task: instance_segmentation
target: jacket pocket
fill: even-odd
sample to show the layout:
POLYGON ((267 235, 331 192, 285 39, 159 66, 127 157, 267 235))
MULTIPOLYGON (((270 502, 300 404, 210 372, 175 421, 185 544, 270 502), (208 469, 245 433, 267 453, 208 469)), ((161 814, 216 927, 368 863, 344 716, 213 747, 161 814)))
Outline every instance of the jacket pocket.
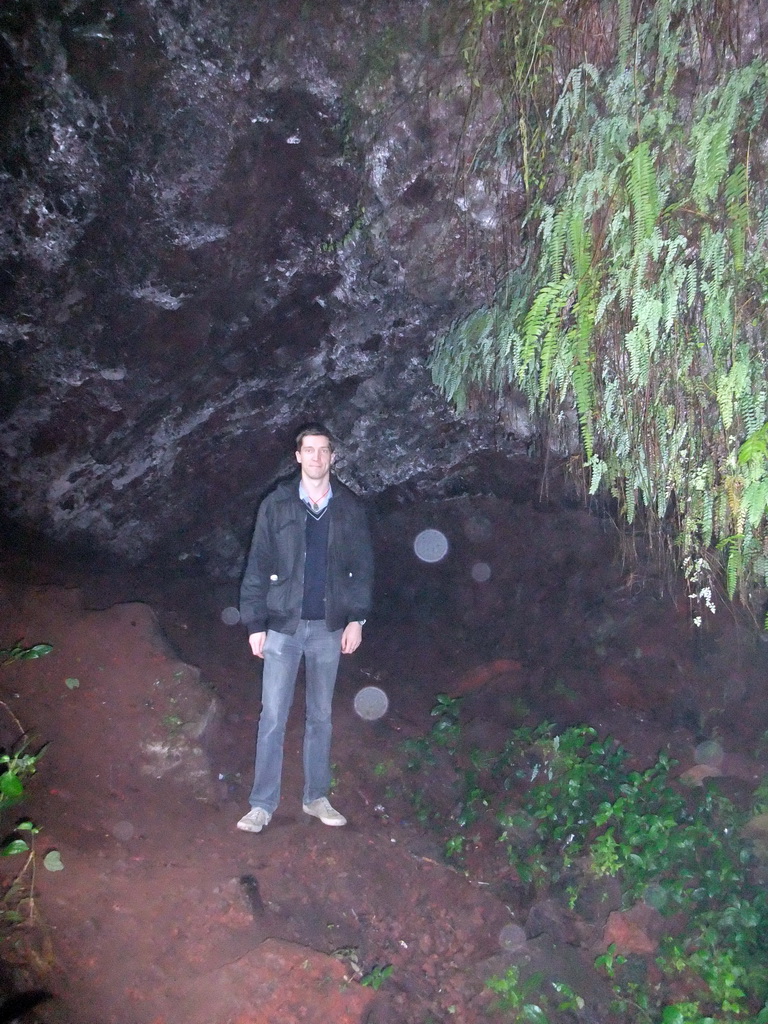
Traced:
POLYGON ((339 591, 340 601, 345 614, 357 611, 366 601, 366 588, 359 573, 349 570, 344 570, 341 578, 339 591))
POLYGON ((267 607, 269 611, 276 612, 285 612, 286 598, 288 590, 288 577, 275 574, 271 574, 269 578, 269 584, 267 590, 267 607))

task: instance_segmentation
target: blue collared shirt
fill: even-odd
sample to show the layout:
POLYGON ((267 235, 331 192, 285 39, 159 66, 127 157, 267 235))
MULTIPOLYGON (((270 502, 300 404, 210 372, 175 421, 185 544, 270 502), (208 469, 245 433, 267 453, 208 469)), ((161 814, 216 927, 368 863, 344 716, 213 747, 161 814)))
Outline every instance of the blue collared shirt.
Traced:
POLYGON ((299 489, 299 497, 309 508, 312 512, 316 513, 322 511, 328 504, 333 495, 332 488, 330 482, 328 491, 319 502, 315 503, 308 495, 303 485, 303 481, 300 480, 299 489))

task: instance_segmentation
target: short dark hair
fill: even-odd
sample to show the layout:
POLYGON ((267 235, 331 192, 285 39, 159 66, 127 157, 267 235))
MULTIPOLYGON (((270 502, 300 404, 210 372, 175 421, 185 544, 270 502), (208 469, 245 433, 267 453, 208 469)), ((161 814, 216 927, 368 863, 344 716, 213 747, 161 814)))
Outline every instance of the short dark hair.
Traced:
POLYGON ((322 424, 318 422, 308 422, 301 427, 295 438, 295 447, 296 451, 300 451, 305 437, 310 436, 323 436, 328 439, 331 452, 334 451, 335 444, 333 436, 329 430, 322 424))

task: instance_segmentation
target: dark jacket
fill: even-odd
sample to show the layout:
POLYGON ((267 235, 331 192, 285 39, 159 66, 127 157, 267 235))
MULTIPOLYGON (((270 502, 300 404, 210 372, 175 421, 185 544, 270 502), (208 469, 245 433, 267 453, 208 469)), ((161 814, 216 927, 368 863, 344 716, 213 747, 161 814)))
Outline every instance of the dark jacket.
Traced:
MULTIPOLYGON (((240 591, 240 615, 249 635, 269 629, 288 634, 294 634, 300 620, 304 589, 304 570, 306 539, 306 509, 299 496, 299 476, 278 485, 263 501, 259 509, 248 560, 240 591)), ((348 622, 367 618, 370 612, 373 580, 373 555, 365 512, 359 499, 344 485, 332 477, 332 497, 328 507, 329 527, 326 590, 326 624, 331 631, 343 628, 348 622)))

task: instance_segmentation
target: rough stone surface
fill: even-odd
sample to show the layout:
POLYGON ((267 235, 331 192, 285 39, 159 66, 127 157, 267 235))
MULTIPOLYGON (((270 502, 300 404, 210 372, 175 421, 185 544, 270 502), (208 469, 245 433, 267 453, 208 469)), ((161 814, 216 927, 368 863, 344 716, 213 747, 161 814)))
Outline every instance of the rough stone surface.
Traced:
MULTIPOLYGON (((471 493, 478 452, 526 453, 535 430, 516 395, 482 401, 459 418, 433 387, 427 361, 433 342, 455 319, 488 301, 510 267, 519 266, 529 252, 520 147, 507 128, 517 114, 502 106, 497 85, 507 73, 481 45, 471 74, 465 60, 472 7, 461 2, 397 0, 247 3, 237 0, 140 0, 119 6, 108 0, 7 0, 0 8, 0 449, 4 469, 0 512, 57 540, 82 544, 141 563, 164 552, 228 578, 240 572, 256 503, 267 487, 291 465, 291 435, 303 419, 322 417, 344 442, 337 463, 340 477, 367 496, 427 494, 452 475, 456 493, 471 493)), ((586 59, 598 67, 611 57, 617 19, 604 4, 572 4, 552 53, 555 89, 570 68, 586 59)), ((742 59, 760 51, 767 33, 762 5, 742 3, 723 20, 723 36, 735 25, 742 59)), ((642 706, 629 678, 611 681, 624 706, 642 706)), ((558 453, 574 451, 575 418, 566 416, 558 453)), ((690 79, 706 81, 713 68, 695 68, 690 79)))
MULTIPOLYGON (((276 4, 141 2, 117 8, 103 0, 37 5, 19 0, 0 11, 0 93, 5 149, 0 175, 0 446, 4 465, 4 513, 57 539, 79 540, 139 562, 161 547, 183 559, 204 560, 223 576, 239 572, 258 496, 289 466, 292 432, 306 418, 323 418, 344 442, 336 465, 342 478, 369 496, 423 477, 437 480, 476 451, 497 446, 524 451, 526 437, 498 433, 496 408, 484 408, 460 422, 433 388, 426 362, 432 339, 461 311, 486 298, 502 256, 496 239, 502 216, 513 230, 512 185, 490 184, 478 172, 457 183, 455 163, 472 92, 459 52, 463 19, 438 4, 332 2, 324 5, 276 4)), ((482 138, 497 109, 489 100, 462 143, 482 138)))
POLYGON ((654 954, 658 948, 659 940, 665 933, 666 927, 664 918, 658 910, 644 903, 638 903, 626 911, 615 911, 610 914, 604 931, 602 946, 607 949, 613 944, 620 954, 654 954))
POLYGON ((184 1001, 190 1024, 272 1024, 278 1021, 314 1024, 363 1024, 375 995, 373 989, 351 984, 354 976, 339 959, 300 945, 275 939, 268 939, 233 963, 227 964, 191 983, 189 992, 184 1001), (211 1021, 210 991, 218 992, 218 1015, 211 1021), (200 995, 205 995, 205 1017, 199 1015, 200 995))
MULTIPOLYGON (((19 603, 7 589, 0 592, 0 604, 5 628, 11 635, 42 638, 54 648, 41 664, 45 668, 33 684, 27 683, 23 664, 6 666, 5 673, 18 678, 19 694, 29 699, 29 685, 39 685, 46 693, 39 720, 29 724, 34 735, 55 738, 46 754, 46 766, 54 775, 67 773, 79 730, 87 730, 93 742, 109 750, 118 733, 131 751, 127 759, 118 758, 107 773, 91 780, 90 789, 102 795, 135 791, 142 778, 149 787, 161 780, 183 787, 200 801, 217 798, 210 762, 201 742, 217 715, 217 700, 202 680, 198 669, 179 660, 168 648, 151 607, 142 603, 120 604, 105 610, 86 610, 79 590, 54 587, 30 590, 19 603), (130 665, 126 665, 116 654, 126 634, 136 638, 130 665), (143 682, 141 694, 126 692, 126 673, 138 673, 143 682)), ((67 813, 86 813, 91 794, 62 794, 67 813)), ((113 832, 112 822, 103 825, 113 832)))
POLYGON ((545 899, 537 902, 532 905, 525 923, 525 931, 528 939, 533 939, 543 934, 550 936, 556 943, 561 944, 568 943, 577 944, 580 936, 575 917, 568 909, 552 899, 545 899))

